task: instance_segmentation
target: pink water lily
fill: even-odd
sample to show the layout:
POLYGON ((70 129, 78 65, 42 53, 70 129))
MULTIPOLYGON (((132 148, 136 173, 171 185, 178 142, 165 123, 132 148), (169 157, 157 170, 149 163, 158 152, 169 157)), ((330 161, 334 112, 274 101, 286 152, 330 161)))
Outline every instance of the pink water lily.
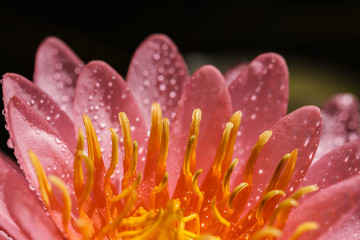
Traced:
POLYGON ((306 106, 286 115, 288 95, 288 70, 284 59, 276 53, 264 53, 248 64, 243 64, 232 69, 223 76, 214 66, 203 66, 190 76, 184 61, 173 42, 165 35, 152 35, 145 40, 135 52, 125 81, 113 68, 101 61, 93 61, 85 64, 61 41, 55 37, 46 38, 37 51, 33 83, 18 74, 10 73, 3 75, 3 98, 10 137, 20 169, 5 156, 0 155, 0 239, 212 239, 216 237, 223 239, 355 239, 360 231, 357 223, 359 215, 360 179, 357 103, 352 95, 340 95, 331 100, 323 111, 324 119, 323 124, 320 110, 314 106, 306 106), (313 161, 320 141, 321 154, 313 161))

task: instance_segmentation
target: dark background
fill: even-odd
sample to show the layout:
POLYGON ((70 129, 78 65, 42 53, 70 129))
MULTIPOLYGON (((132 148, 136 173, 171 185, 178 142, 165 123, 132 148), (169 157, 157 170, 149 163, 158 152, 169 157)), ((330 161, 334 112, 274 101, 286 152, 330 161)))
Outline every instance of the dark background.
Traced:
MULTIPOLYGON (((95 59, 104 60, 114 67, 121 75, 125 76, 132 54, 141 41, 151 33, 165 33, 175 41, 188 64, 191 72, 203 64, 214 64, 222 71, 239 61, 252 59, 262 52, 274 51, 283 55, 288 63, 290 74, 290 100, 289 111, 306 104, 314 104, 320 106, 322 102, 336 92, 348 91, 360 97, 359 83, 360 79, 359 59, 360 53, 360 5, 347 3, 298 1, 298 3, 279 2, 248 4, 241 1, 192 1, 165 1, 161 2, 147 1, 137 1, 133 3, 117 1, 118 6, 104 2, 85 2, 79 6, 75 6, 75 1, 69 3, 57 1, 41 5, 31 2, 25 4, 0 4, 0 74, 15 72, 32 79, 35 53, 39 44, 46 36, 55 35, 63 40, 86 62, 95 59)), ((6 146, 7 134, 4 127, 0 128, 0 149, 8 153, 6 146)), ((1 120, 0 125, 4 126, 5 122, 1 120)))

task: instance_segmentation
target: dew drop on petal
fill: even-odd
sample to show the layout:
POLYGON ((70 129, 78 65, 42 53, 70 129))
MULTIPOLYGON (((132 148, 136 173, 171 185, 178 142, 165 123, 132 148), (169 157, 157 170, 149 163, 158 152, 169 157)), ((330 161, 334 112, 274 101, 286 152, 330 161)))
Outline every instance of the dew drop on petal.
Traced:
POLYGON ((7 146, 11 149, 15 148, 14 147, 13 141, 10 139, 12 138, 8 138, 7 142, 7 146))

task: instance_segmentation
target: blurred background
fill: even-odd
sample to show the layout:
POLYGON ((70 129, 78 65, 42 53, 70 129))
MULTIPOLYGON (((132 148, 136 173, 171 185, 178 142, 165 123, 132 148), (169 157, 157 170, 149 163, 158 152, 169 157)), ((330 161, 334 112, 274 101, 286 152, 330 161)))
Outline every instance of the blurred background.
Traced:
MULTIPOLYGON (((164 33, 171 37, 178 46, 183 55, 191 73, 203 64, 213 64, 223 72, 240 61, 250 61, 261 53, 271 51, 279 53, 287 60, 290 74, 290 95, 289 112, 307 103, 319 106, 334 93, 348 91, 360 97, 360 69, 359 65, 360 47, 360 3, 299 1, 295 3, 278 1, 251 4, 240 1, 137 1, 130 2, 118 1, 116 5, 104 2, 85 2, 77 7, 74 2, 49 2, 44 5, 32 2, 24 4, 0 3, 0 74, 16 72, 32 80, 35 54, 38 46, 45 37, 52 35, 59 37, 67 43, 84 62, 100 59, 110 63, 124 78, 133 53, 142 40, 152 33, 164 33)), ((11 150, 6 149, 7 133, 4 127, 0 127, 0 149, 11 155, 11 150)), ((4 121, 1 117, 0 125, 4 126, 4 121)))

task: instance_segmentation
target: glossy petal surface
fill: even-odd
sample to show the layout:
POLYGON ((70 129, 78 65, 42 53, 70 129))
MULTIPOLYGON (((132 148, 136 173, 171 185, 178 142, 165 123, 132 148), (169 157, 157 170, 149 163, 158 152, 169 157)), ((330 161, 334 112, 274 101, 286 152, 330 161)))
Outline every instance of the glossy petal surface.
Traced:
POLYGON ((31 82, 27 79, 17 74, 5 74, 3 78, 3 98, 4 104, 6 111, 8 111, 7 107, 10 100, 12 96, 16 95, 20 97, 26 101, 28 105, 38 112, 54 129, 59 136, 66 142, 70 149, 75 149, 76 145, 76 140, 75 131, 73 123, 66 113, 60 109, 60 106, 50 97, 38 87, 31 82))
MULTIPOLYGON (((80 128, 84 129, 82 117, 84 113, 90 117, 98 137, 99 142, 102 149, 102 155, 106 167, 110 166, 111 148, 112 148, 110 131, 108 129, 111 127, 115 129, 120 138, 122 136, 118 115, 119 112, 125 112, 129 119, 132 132, 132 138, 139 142, 139 157, 145 156, 146 145, 144 140, 146 137, 146 130, 142 115, 131 92, 121 76, 112 68, 104 62, 98 61, 93 61, 86 65, 83 71, 79 77, 76 91, 74 108, 76 128, 80 128)), ((123 151, 119 152, 119 161, 117 173, 123 176, 122 167, 123 151)), ((137 165, 141 171, 143 170, 144 162, 140 160, 137 165)))
POLYGON ((0 217, 0 229, 6 232, 7 234, 15 239, 62 239, 61 235, 54 224, 44 210, 34 191, 30 191, 28 183, 23 176, 16 165, 0 153, 0 190, 0 208, 1 212, 0 217))
POLYGON ((159 103, 162 108, 164 116, 172 120, 176 111, 178 102, 181 97, 183 82, 190 77, 185 63, 176 46, 167 36, 159 34, 155 34, 150 36, 139 46, 134 55, 130 64, 127 76, 127 82, 142 110, 145 119, 150 120, 150 114, 151 104, 155 102, 159 103))
MULTIPOLYGON (((190 79, 185 84, 183 94, 180 100, 175 122, 172 124, 170 131, 170 147, 168 161, 168 166, 169 176, 178 176, 182 168, 183 161, 191 123, 193 110, 197 108, 201 109, 202 113, 199 137, 196 152, 196 169, 202 168, 205 174, 209 170, 216 153, 217 147, 221 140, 223 130, 232 113, 231 100, 225 82, 221 73, 214 66, 204 66, 197 70, 190 79)), ((205 176, 201 176, 201 179, 205 176)))
POLYGON ((240 67, 240 72, 235 80, 233 80, 229 86, 229 90, 233 106, 233 111, 241 110, 243 115, 236 143, 236 150, 234 156, 245 161, 252 147, 256 142, 258 137, 263 131, 268 130, 282 117, 286 115, 288 96, 288 69, 285 61, 280 55, 273 53, 267 53, 261 55, 256 58, 246 67, 240 67))
POLYGON ((69 188, 72 189, 73 183, 73 155, 64 142, 56 133, 47 121, 42 118, 39 113, 26 104, 26 102, 17 96, 13 96, 9 101, 8 122, 10 135, 15 147, 15 155, 17 158, 21 168, 24 172, 26 177, 30 183, 37 191, 39 194, 38 182, 27 152, 30 148, 37 155, 47 175, 55 175, 62 178, 69 188))
POLYGON ((47 37, 39 47, 36 55, 34 75, 34 83, 40 87, 45 92, 54 99, 68 115, 72 120, 73 112, 73 100, 76 82, 76 80, 82 69, 83 63, 67 45, 59 39, 55 37, 47 37))

